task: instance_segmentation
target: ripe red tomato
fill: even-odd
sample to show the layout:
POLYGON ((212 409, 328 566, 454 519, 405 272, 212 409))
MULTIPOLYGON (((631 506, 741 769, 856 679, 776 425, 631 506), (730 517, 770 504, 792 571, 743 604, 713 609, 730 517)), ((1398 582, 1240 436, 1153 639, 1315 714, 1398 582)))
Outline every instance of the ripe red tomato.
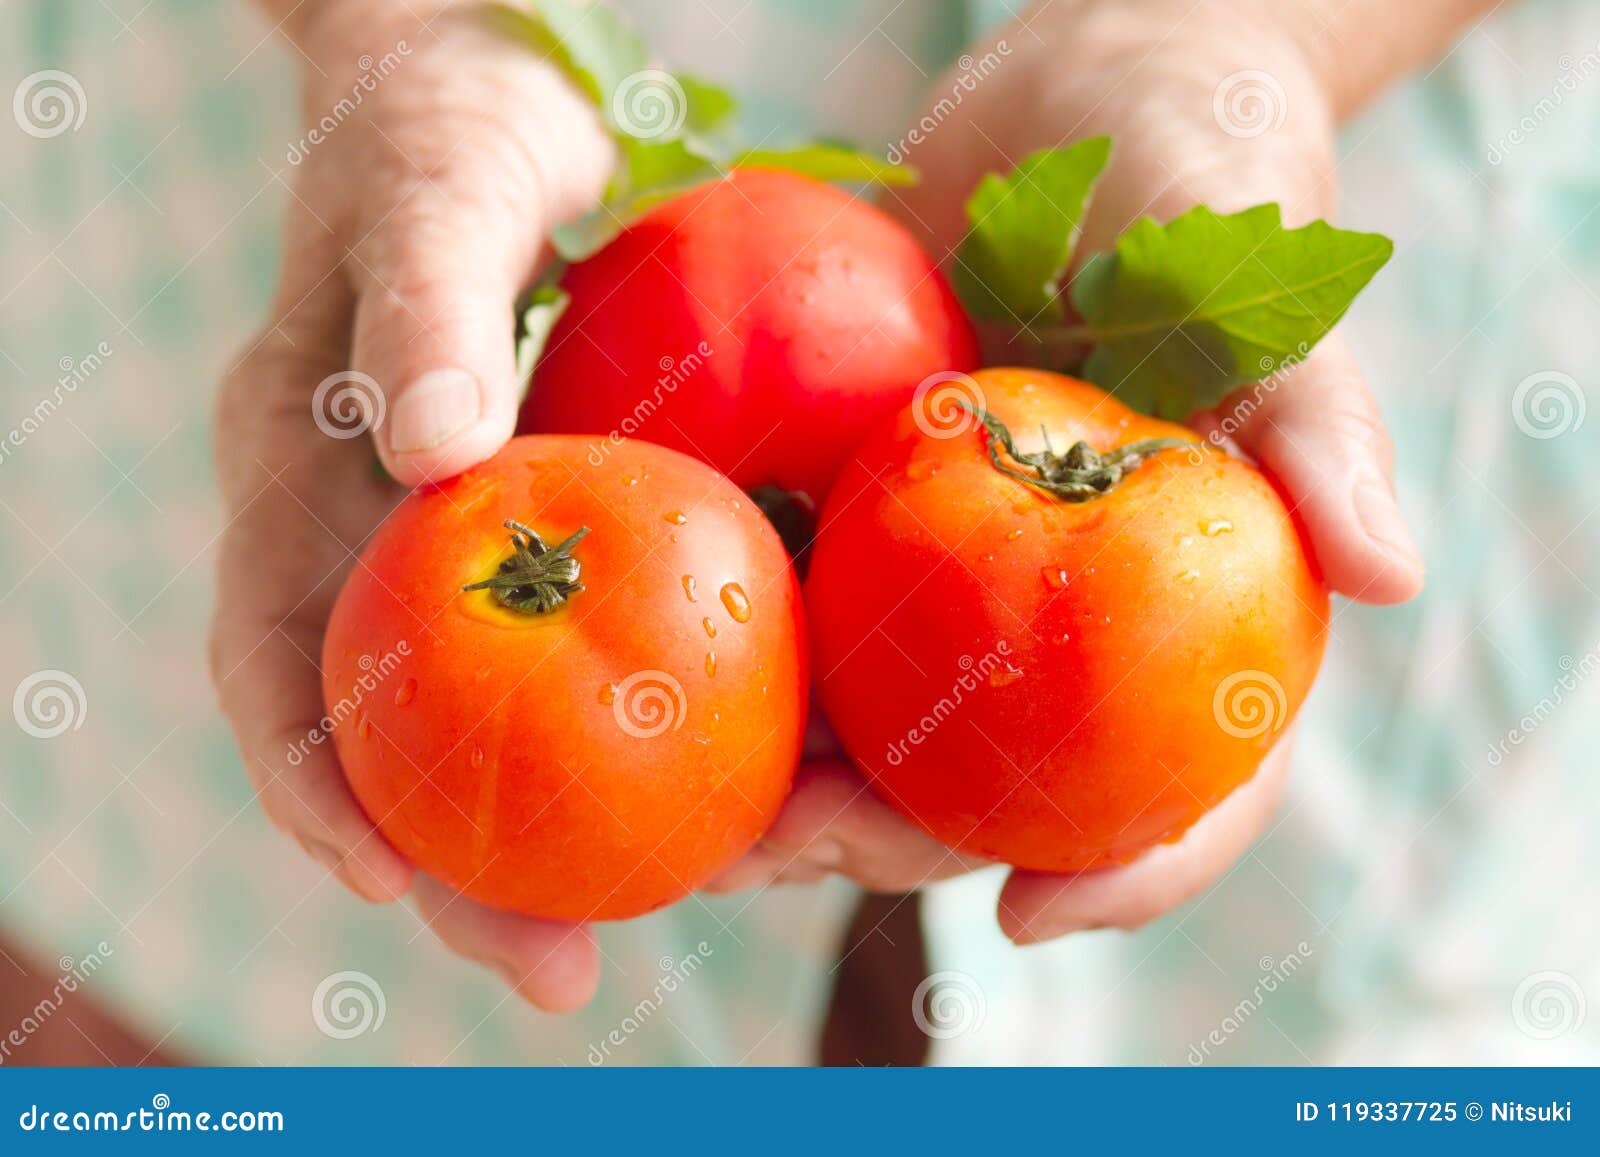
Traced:
POLYGON ((1089 384, 1035 371, 986 370, 969 379, 964 394, 1015 434, 1015 453, 949 396, 902 412, 859 449, 825 504, 806 589, 819 700, 842 744, 884 797, 947 845, 1030 869, 1065 872, 1128 860, 1156 843, 1173 840, 1252 773, 1313 682, 1323 649, 1328 601, 1280 495, 1254 467, 1205 445, 1189 430, 1140 416, 1089 384), (1173 448, 1144 447, 1143 460, 1115 467, 1115 449, 1143 439, 1178 439, 1173 448), (1057 491, 1035 484, 1043 468, 1057 491))
POLYGON ((571 300, 549 339, 521 416, 521 431, 635 435, 701 457, 748 490, 771 484, 820 503, 838 470, 866 430, 907 403, 921 380, 939 371, 968 370, 979 364, 975 333, 943 276, 908 233, 877 209, 829 185, 781 171, 742 170, 664 201, 626 228, 602 251, 567 270, 561 283, 571 300))
POLYGON ((338 754, 357 798, 386 837, 421 868, 486 904, 550 918, 598 920, 636 916, 682 898, 744 852, 772 822, 788 791, 799 754, 806 709, 803 625, 798 588, 782 544, 746 495, 698 461, 660 447, 629 440, 595 465, 581 437, 517 437, 490 461, 407 498, 376 533, 338 598, 324 642, 324 690, 338 754))

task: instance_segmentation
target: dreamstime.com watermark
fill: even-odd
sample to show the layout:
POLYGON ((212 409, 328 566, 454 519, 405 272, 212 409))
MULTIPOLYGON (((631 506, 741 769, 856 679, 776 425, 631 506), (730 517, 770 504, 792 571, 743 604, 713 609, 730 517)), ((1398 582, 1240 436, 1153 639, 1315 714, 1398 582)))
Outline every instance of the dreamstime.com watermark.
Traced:
POLYGON ((1512 996, 1511 1011, 1513 1022, 1524 1035, 1536 1040, 1551 1040, 1580 1031, 1586 1019, 1587 1003, 1583 988, 1573 976, 1562 971, 1546 970, 1527 975, 1519 984, 1512 996))
POLYGON ((377 658, 364 654, 357 662, 361 671, 350 691, 331 706, 326 714, 303 737, 292 742, 289 746, 286 758, 290 766, 299 766, 313 748, 325 742, 335 729, 356 713, 363 701, 371 694, 399 667, 401 659, 411 654, 409 642, 401 639, 392 650, 377 658))
POLYGON ((918 1029, 930 1038, 949 1039, 980 1030, 987 1017, 987 1000, 983 989, 974 976, 957 970, 943 970, 932 973, 919 983, 912 996, 912 1018, 918 1029))
POLYGON ((1225 134, 1236 139, 1254 139, 1283 126, 1287 113, 1287 100, 1284 88, 1275 76, 1263 70, 1249 69, 1231 73, 1220 81, 1213 93, 1213 119, 1225 134))
POLYGON ((355 970, 343 970, 331 974, 319 982, 311 997, 310 1009, 313 1022, 320 1032, 333 1039, 344 1040, 375 1032, 381 1027, 386 1016, 386 998, 380 983, 369 974, 355 970))
POLYGON ((1250 1018, 1263 1007, 1267 999, 1299 971, 1315 951, 1310 944, 1302 939, 1292 951, 1279 961, 1264 955, 1257 964, 1261 972, 1252 990, 1198 1043, 1191 1043, 1187 1055, 1190 1066, 1203 1065, 1211 1056, 1212 1050, 1222 1046, 1247 1023, 1250 1018))
POLYGON ((296 141, 290 143, 286 153, 286 160, 290 166, 297 166, 305 160, 313 148, 327 140, 364 102, 365 98, 375 92, 379 84, 393 74, 413 51, 405 39, 396 42, 395 48, 376 60, 369 54, 361 56, 357 63, 362 73, 352 85, 349 94, 343 97, 296 141))
POLYGON ((612 121, 622 133, 643 141, 675 138, 683 128, 688 114, 688 97, 680 82, 669 73, 658 69, 644 69, 624 77, 613 90, 609 107, 612 121))
POLYGON ((682 683, 669 673, 658 669, 647 669, 630 675, 619 683, 607 689, 617 726, 626 734, 635 738, 650 739, 681 728, 687 713, 686 695, 682 683))
POLYGON ((591 1043, 585 1056, 590 1066, 600 1066, 610 1059, 613 1049, 620 1048, 660 1010, 667 998, 701 968, 715 950, 704 940, 696 944, 695 949, 680 960, 665 955, 658 963, 659 975, 650 993, 641 999, 616 1027, 612 1029, 598 1043, 591 1043))
POLYGON ((1248 669, 1232 673, 1220 681, 1214 691, 1213 702, 1214 718, 1220 728, 1233 738, 1252 739, 1281 730, 1287 721, 1289 712, 1286 692, 1280 681, 1270 673, 1260 670, 1248 669))
POLYGON ((889 146, 886 152, 886 160, 896 165, 903 163, 909 149, 922 143, 932 136, 978 86, 992 75, 1013 52, 1007 40, 1001 39, 981 57, 976 58, 971 54, 963 54, 956 63, 960 71, 952 83, 948 92, 937 101, 903 137, 889 146))
POLYGON ((651 393, 640 398, 618 427, 609 432, 601 441, 590 444, 586 457, 590 465, 598 467, 604 463, 614 449, 623 445, 626 439, 635 435, 679 388, 705 365, 706 360, 714 354, 714 347, 703 339, 689 354, 679 358, 663 355, 658 362, 658 368, 661 372, 651 393))
POLYGON ((1196 444, 1187 454, 1197 462, 1203 458, 1205 445, 1225 450, 1225 442, 1234 438, 1260 409, 1266 399, 1278 391, 1298 366, 1304 362, 1310 351, 1309 346, 1302 341, 1293 353, 1281 359, 1263 357, 1258 364, 1259 371, 1264 375, 1227 407, 1226 412, 1218 411, 1215 426, 1207 433, 1205 442, 1196 444))
POLYGON ((910 753, 911 748, 919 746, 960 709, 967 697, 981 685, 999 685, 1021 675, 1007 660, 1013 649, 1008 640, 1000 640, 992 649, 975 661, 970 655, 962 655, 957 662, 960 672, 947 693, 931 706, 901 739, 891 742, 886 749, 885 760, 891 766, 899 766, 910 753))
POLYGON ((68 72, 47 68, 24 77, 13 92, 13 118, 22 131, 37 139, 49 139, 70 131, 75 132, 84 124, 88 110, 87 95, 80 81, 68 72))
POLYGON ((63 956, 58 963, 60 973, 51 991, 38 1001, 30 1011, 0 1039, 0 1064, 7 1063, 15 1049, 19 1049, 59 1011, 69 996, 74 993, 93 976, 114 953, 112 946, 102 939, 88 955, 78 959, 63 956))
POLYGON ((1558 438, 1581 429, 1586 418, 1587 398, 1582 385, 1572 376, 1561 371, 1545 370, 1529 375, 1520 381, 1513 392, 1511 403, 1513 421, 1520 432, 1529 437, 1540 441, 1558 438))
POLYGON ((386 407, 383 391, 375 379, 361 371, 347 370, 336 372, 323 379, 313 391, 311 402, 314 423, 323 434, 338 440, 353 439, 382 424, 386 407))
POLYGON ((1576 659, 1569 655, 1562 655, 1557 662, 1561 672, 1548 692, 1503 735, 1488 746, 1487 761, 1490 767, 1499 767, 1509 756, 1512 750, 1530 738, 1568 699, 1588 679, 1600 669, 1600 645, 1576 659))
POLYGON ((914 392, 911 405, 913 421, 923 434, 936 439, 956 438, 981 425, 980 413, 986 410, 986 399, 980 384, 971 375, 958 371, 939 371, 921 381, 914 392))
POLYGON ((85 689, 76 677, 64 670, 46 669, 30 674, 20 681, 14 693, 12 702, 14 719, 22 731, 34 738, 48 740, 81 728, 86 717, 88 704, 85 689))
POLYGON ((0 465, 2 465, 35 434, 39 431, 73 394, 97 372, 114 353, 113 347, 107 342, 101 340, 89 354, 77 359, 63 355, 58 364, 60 373, 50 393, 39 399, 29 413, 0 439, 0 465))
POLYGON ((1508 130, 1489 146, 1486 159, 1491 166, 1498 166, 1503 163, 1516 148, 1525 143, 1566 103, 1567 98, 1574 94, 1600 71, 1600 42, 1596 47, 1575 59, 1569 54, 1564 54, 1558 61, 1559 72, 1547 96, 1542 98, 1508 130))
POLYGON ((18 1116, 18 1128, 26 1133, 115 1133, 260 1132, 283 1133, 286 1127, 282 1111, 228 1110, 214 1114, 209 1111, 192 1112, 172 1109, 170 1095, 158 1093, 152 1097, 150 1106, 121 1112, 102 1110, 56 1110, 33 1103, 18 1116))

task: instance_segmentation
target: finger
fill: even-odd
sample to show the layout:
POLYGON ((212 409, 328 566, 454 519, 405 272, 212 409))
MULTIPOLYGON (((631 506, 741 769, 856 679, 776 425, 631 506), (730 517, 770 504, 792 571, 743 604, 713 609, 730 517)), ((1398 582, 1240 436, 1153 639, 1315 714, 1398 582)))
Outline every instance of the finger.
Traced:
POLYGON ((1326 340, 1300 365, 1265 382, 1237 390, 1219 405, 1215 420, 1278 481, 1307 530, 1318 565, 1329 588, 1364 602, 1388 605, 1411 598, 1421 589, 1425 568, 1398 505, 1393 484, 1393 449, 1376 404, 1350 351, 1336 335, 1326 340))
POLYGON ((818 760, 801 765, 792 793, 775 823, 752 853, 718 878, 708 890, 726 891, 813 879, 823 872, 834 872, 849 877, 870 891, 903 892, 971 869, 987 862, 960 855, 928 835, 876 795, 856 771, 840 760, 818 760))
POLYGON ((310 395, 326 365, 292 350, 286 337, 272 337, 224 385, 216 435, 219 475, 230 514, 220 541, 218 595, 210 638, 212 678, 260 801, 270 820, 357 894, 374 901, 388 901, 406 893, 413 869, 376 831, 349 790, 322 722, 324 711, 319 664, 322 632, 352 553, 394 499, 378 491, 367 453, 317 432, 310 395), (332 511, 320 519, 310 512, 319 493, 338 493, 356 514, 344 542, 332 511))
POLYGON ((223 709, 233 729, 259 804, 274 825, 297 841, 305 852, 355 894, 372 902, 388 902, 405 895, 415 870, 377 831, 349 789, 322 724, 323 709, 314 657, 320 644, 321 627, 294 615, 275 623, 253 616, 234 617, 225 609, 213 635, 213 667, 223 709))
POLYGON ((1161 915, 1213 885, 1245 853, 1266 828, 1280 800, 1287 773, 1289 744, 1286 738, 1279 742, 1255 775, 1204 816, 1176 843, 1157 846, 1127 865, 1063 876, 1015 870, 1002 889, 998 912, 1001 931, 1019 945, 1038 943, 1077 931, 1109 927, 1135 928, 1161 915))
MULTIPOLYGON (((362 237, 347 264, 357 296, 352 367, 376 381, 386 404, 376 435, 378 451, 391 476, 408 485, 445 478, 494 454, 514 431, 521 384, 515 374, 513 309, 516 297, 536 274, 548 229, 596 203, 610 157, 592 108, 552 69, 525 53, 509 68, 508 89, 496 89, 466 76, 441 77, 424 116, 387 121, 377 142, 370 196, 360 216, 362 237), (571 125, 593 124, 591 134, 573 134, 571 125), (520 106, 497 116, 513 94, 520 106)), ((492 77, 500 66, 496 59, 485 66, 492 77)))
POLYGON ((547 1012, 567 1012, 581 1007, 593 997, 599 982, 599 948, 588 928, 581 925, 544 920, 493 909, 466 898, 430 876, 418 876, 414 890, 417 911, 437 937, 455 953, 477 961, 496 971, 519 996, 547 1012))

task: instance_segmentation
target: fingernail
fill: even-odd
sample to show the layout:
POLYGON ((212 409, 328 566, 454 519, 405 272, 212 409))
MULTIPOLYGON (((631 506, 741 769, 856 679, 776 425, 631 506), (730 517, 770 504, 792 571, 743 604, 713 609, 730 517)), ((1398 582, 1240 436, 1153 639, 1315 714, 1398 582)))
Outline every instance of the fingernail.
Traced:
POLYGON ((425 372, 398 396, 386 423, 391 451, 397 454, 413 453, 437 447, 479 419, 481 410, 478 383, 470 373, 455 367, 425 372))
POLYGON ((1390 488, 1379 480, 1368 478, 1357 484, 1354 497, 1357 514, 1368 537, 1377 543, 1392 557, 1418 570, 1422 568, 1422 561, 1390 488))

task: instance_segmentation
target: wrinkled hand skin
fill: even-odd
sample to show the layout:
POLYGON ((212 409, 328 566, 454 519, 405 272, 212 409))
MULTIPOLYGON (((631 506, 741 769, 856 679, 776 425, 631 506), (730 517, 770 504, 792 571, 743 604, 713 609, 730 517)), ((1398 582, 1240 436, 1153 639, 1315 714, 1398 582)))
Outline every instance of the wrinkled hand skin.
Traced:
MULTIPOLYGON (((1276 200, 1289 227, 1335 214, 1334 132, 1337 120, 1393 76, 1441 49, 1458 26, 1485 6, 1480 0, 1422 0, 1414 12, 1381 14, 1385 44, 1373 45, 1371 0, 1326 4, 1319 0, 1152 0, 1144 4, 1056 0, 968 50, 972 61, 999 60, 953 107, 936 107, 955 90, 959 70, 933 83, 927 113, 938 127, 906 151, 923 182, 889 194, 885 204, 939 256, 952 260, 965 230, 964 201, 986 171, 1006 171, 1029 152, 1104 133, 1115 137, 1114 155, 1084 224, 1078 259, 1109 246, 1140 215, 1168 219, 1201 202, 1225 213, 1276 200), (1247 69, 1269 72, 1283 94, 1264 114, 1283 123, 1258 135, 1229 135, 1219 124, 1213 98, 1227 77, 1247 69), (1346 48, 1337 56, 1326 43, 1339 34, 1346 48)), ((1360 368, 1336 332, 1269 392, 1247 386, 1192 423, 1273 474, 1304 523, 1315 559, 1331 590, 1381 605, 1410 599, 1421 587, 1423 567, 1393 496, 1391 445, 1360 368)), ((1020 945, 1091 928, 1136 928, 1216 886, 1273 822, 1291 759, 1287 730, 1254 776, 1172 844, 1158 846, 1127 865, 1059 876, 1017 870, 1004 883, 997 910, 1001 930, 1020 945)), ((725 891, 812 878, 837 870, 869 889, 904 892, 977 866, 932 840, 877 796, 820 731, 815 762, 803 769, 795 793, 764 843, 712 885, 725 891)), ((1025 361, 1025 349, 990 349, 989 364, 1025 361)))
POLYGON ((591 996, 599 975, 596 947, 584 928, 518 917, 481 907, 415 872, 377 833, 350 793, 329 743, 305 744, 323 712, 318 668, 323 632, 335 596, 361 545, 406 491, 377 468, 374 449, 390 476, 408 485, 449 476, 493 454, 513 432, 517 396, 511 335, 514 298, 538 271, 549 227, 593 204, 612 165, 611 146, 589 104, 548 64, 484 31, 471 13, 435 3, 335 0, 319 5, 264 4, 306 57, 302 113, 306 129, 335 111, 374 61, 392 52, 398 64, 297 164, 278 173, 287 192, 282 267, 269 321, 225 375, 216 411, 215 457, 225 513, 211 644, 213 678, 266 815, 346 888, 376 903, 410 894, 421 917, 451 950, 498 970, 521 996, 548 1010, 575 1008, 591 996), (378 383, 383 405, 369 398, 364 412, 383 414, 370 436, 334 438, 319 428, 312 395, 328 375, 354 369, 378 383))
MULTIPOLYGON (((495 969, 522 998, 551 1011, 581 1006, 598 984, 598 952, 587 929, 485 909, 419 874, 381 838, 350 794, 328 743, 305 745, 323 713, 317 664, 329 609, 362 543, 405 492, 374 467, 407 486, 449 476, 491 455, 513 432, 516 401, 510 321, 515 296, 539 271, 549 230, 597 200, 615 155, 592 109, 550 65, 484 31, 468 5, 428 0, 257 0, 305 61, 301 113, 307 131, 347 100, 373 60, 394 52, 400 63, 280 176, 286 209, 280 279, 268 322, 227 371, 216 413, 216 469, 225 509, 211 650, 214 680, 265 814, 341 884, 374 903, 410 896, 420 916, 451 950, 495 969), (320 430, 311 403, 319 382, 348 369, 371 376, 383 397, 373 435, 338 439, 320 430)), ((1246 21, 1227 4, 1141 5, 1141 21, 1117 14, 1121 4, 1056 2, 1007 36, 1015 54, 911 159, 929 180, 890 205, 942 255, 960 235, 960 205, 979 174, 1040 146, 1096 132, 1115 132, 1121 149, 1088 226, 1086 249, 1101 246, 1140 211, 1168 215, 1199 199, 1225 210, 1276 197, 1291 222, 1328 212, 1332 91, 1290 35, 1275 41, 1271 15, 1246 21), (1281 131, 1239 144, 1217 132, 1209 110, 1216 79, 1238 68, 1272 68, 1288 94, 1289 114, 1281 131)), ((1387 442, 1350 356, 1331 340, 1252 419, 1238 443, 1278 475, 1305 515, 1320 562, 1333 588, 1374 601, 1395 601, 1415 591, 1421 572, 1390 496, 1387 442)), ((721 880, 723 889, 845 873, 870 888, 904 889, 975 866, 929 840, 871 795, 820 725, 793 799, 766 841, 721 880)), ((1079 879, 1013 875, 1001 900, 1001 927, 1022 943, 1078 928, 1143 922, 1209 885, 1266 825, 1281 788, 1287 745, 1281 742, 1260 772, 1182 840, 1125 867, 1079 879)))

